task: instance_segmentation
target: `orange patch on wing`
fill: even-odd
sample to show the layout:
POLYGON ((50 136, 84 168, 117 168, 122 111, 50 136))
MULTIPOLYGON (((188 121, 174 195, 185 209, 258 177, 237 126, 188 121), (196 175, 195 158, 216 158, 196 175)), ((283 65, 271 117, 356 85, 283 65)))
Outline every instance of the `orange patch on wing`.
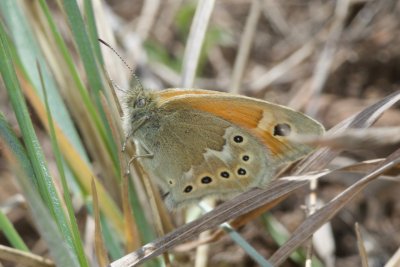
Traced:
POLYGON ((187 95, 216 94, 220 93, 220 92, 196 89, 168 89, 157 92, 158 99, 160 105, 167 101, 168 101, 175 97, 180 96, 187 95))
POLYGON ((207 101, 198 101, 185 103, 190 105, 192 108, 214 114, 234 124, 247 130, 257 137, 271 152, 273 156, 278 156, 284 153, 287 147, 283 142, 283 140, 279 140, 272 135, 273 127, 266 127, 266 129, 262 129, 258 127, 259 122, 262 120, 264 111, 258 107, 242 105, 226 101, 218 101, 218 103, 212 103, 212 98, 207 101))
POLYGON ((225 102, 220 101, 214 104, 211 98, 208 100, 205 99, 200 101, 199 100, 195 102, 189 101, 186 104, 197 110, 199 110, 214 114, 241 127, 249 130, 250 129, 257 128, 258 122, 262 119, 263 113, 262 109, 255 108, 249 109, 245 107, 239 105, 237 106, 230 102, 225 102))
POLYGON ((284 154, 286 149, 287 149, 287 146, 285 145, 283 140, 279 140, 276 138, 269 132, 265 130, 258 128, 250 130, 252 133, 261 139, 264 144, 268 147, 272 154, 272 155, 277 156, 282 155, 284 154))

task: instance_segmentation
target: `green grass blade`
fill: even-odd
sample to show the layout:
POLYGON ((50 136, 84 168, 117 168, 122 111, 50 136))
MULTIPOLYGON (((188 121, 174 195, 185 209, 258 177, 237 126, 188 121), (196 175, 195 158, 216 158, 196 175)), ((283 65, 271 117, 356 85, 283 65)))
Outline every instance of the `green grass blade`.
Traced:
MULTIPOLYGON (((104 245, 106 246, 108 252, 113 260, 121 257, 125 254, 124 253, 121 246, 121 241, 115 233, 110 226, 108 218, 107 218, 101 214, 100 213, 100 218, 102 233, 104 241, 104 245)), ((89 200, 88 202, 87 200, 87 208, 89 213, 94 217, 93 201, 89 200)))
POLYGON ((17 178, 32 213, 33 218, 41 235, 47 243, 50 253, 58 266, 63 266, 67 267, 74 266, 80 266, 75 256, 71 251, 70 246, 65 241, 58 227, 35 188, 27 177, 33 175, 34 171, 27 153, 7 123, 3 115, 0 112, 0 137, 4 146, 4 153, 12 164, 15 169, 17 174, 17 178))
MULTIPOLYGON (((85 107, 87 108, 90 114, 91 118, 93 118, 97 125, 99 125, 101 121, 97 113, 96 109, 93 105, 89 95, 82 81, 79 76, 78 72, 76 68, 73 60, 64 41, 62 37, 57 29, 55 22, 52 16, 49 8, 45 0, 39 0, 40 5, 46 17, 47 21, 52 33, 56 43, 66 63, 68 70, 71 75, 77 90, 78 90, 85 107)), ((87 160, 86 152, 81 154, 85 156, 85 160, 87 160)), ((101 130, 101 126, 99 129, 101 130)))
MULTIPOLYGON (((63 189, 64 195, 64 201, 66 205, 69 217, 69 221, 73 237, 73 242, 75 251, 81 266, 83 267, 87 267, 89 266, 86 258, 79 231, 75 216, 69 189, 65 175, 64 166, 62 161, 62 157, 60 149, 58 143, 49 103, 46 88, 44 82, 42 80, 43 92, 49 125, 50 131, 51 142, 53 150, 63 189)), ((38 67, 41 78, 43 78, 41 75, 40 66, 38 63, 38 67)))
MULTIPOLYGON (((43 100, 42 90, 36 90, 40 84, 39 76, 35 67, 37 60, 43 66, 42 71, 50 101, 50 108, 53 112, 54 118, 58 125, 66 135, 71 144, 75 147, 86 161, 89 161, 81 141, 78 135, 75 127, 60 94, 58 90, 57 84, 52 73, 46 64, 46 59, 39 45, 31 24, 28 23, 26 14, 21 6, 21 2, 10 0, 0 1, 0 11, 1 15, 4 20, 13 43, 16 49, 16 53, 19 55, 18 62, 21 67, 20 69, 31 82, 34 86, 32 87, 43 100)), ((67 178, 70 184, 73 193, 80 193, 80 189, 79 185, 75 180, 70 168, 64 163, 66 167, 65 169, 67 178)))
MULTIPOLYGON (((62 55, 68 68, 68 70, 71 75, 75 85, 75 88, 78 90, 84 105, 88 112, 90 117, 96 126, 98 132, 101 137, 105 141, 107 148, 110 152, 115 165, 118 166, 117 153, 118 153, 115 145, 113 141, 110 137, 111 135, 107 127, 104 126, 107 124, 99 114, 88 93, 82 81, 79 76, 78 72, 75 66, 72 58, 65 43, 58 30, 55 23, 48 6, 45 0, 39 0, 40 5, 44 13, 53 36, 62 55)), ((77 39, 78 49, 81 45, 86 46, 90 39, 77 39)), ((115 173, 118 173, 119 168, 115 167, 115 173)), ((93 54, 88 55, 84 55, 88 57, 93 56, 93 54)), ((93 46, 99 48, 97 43, 93 46)), ((84 61, 94 61, 88 59, 84 61)), ((84 158, 87 159, 86 153, 84 158)), ((80 28, 80 25, 75 27, 80 28)), ((80 16, 80 13, 76 14, 80 16)))
POLYGON ((133 183, 131 179, 129 181, 129 199, 132 209, 138 228, 139 229, 140 229, 139 233, 142 241, 146 243, 148 243, 155 239, 155 234, 151 224, 147 221, 145 214, 145 213, 137 195, 136 190, 133 183))
POLYGON ((88 32, 89 36, 92 46, 93 49, 97 59, 100 63, 102 65, 104 65, 104 63, 101 52, 100 47, 98 44, 98 35, 95 18, 93 8, 92 1, 90 0, 85 0, 84 3, 84 12, 86 20, 86 22, 88 26, 88 32))
MULTIPOLYGON (((48 7, 46 1, 40 0, 39 3, 42 10, 49 26, 52 35, 62 56, 65 61, 67 68, 65 71, 69 73, 71 76, 75 86, 73 88, 78 91, 82 101, 83 101, 83 106, 87 109, 88 115, 96 126, 97 131, 104 141, 106 136, 108 136, 105 132, 104 123, 101 122, 101 119, 89 95, 80 78, 70 54, 67 47, 56 26, 54 20, 48 7)), ((84 195, 88 194, 90 192, 83 186, 81 188, 84 195)), ((83 155, 83 159, 88 162, 86 155, 86 153, 80 154, 83 155)), ((114 216, 113 220, 119 220, 119 216, 114 216)), ((80 179, 79 183, 82 185, 82 181, 80 179)), ((49 101, 50 106, 52 101, 49 101)))
POLYGON ((98 98, 98 92, 103 89, 102 78, 100 74, 98 66, 95 60, 95 55, 91 46, 90 42, 83 19, 80 13, 79 8, 75 0, 63 0, 63 5, 65 9, 74 38, 77 44, 77 48, 80 54, 85 70, 87 74, 89 84, 92 90, 97 93, 95 95, 98 106, 100 106, 100 102, 98 98))
POLYGON ((33 127, 25 101, 21 91, 19 83, 13 65, 11 49, 4 29, 2 24, 0 24, 0 60, 3 64, 0 64, 0 69, 10 100, 12 106, 16 116, 27 151, 30 160, 34 171, 38 186, 39 191, 41 196, 47 205, 51 214, 56 221, 58 226, 69 244, 72 247, 71 233, 57 193, 50 175, 48 171, 46 162, 39 142, 34 131, 33 127))
POLYGON ((118 235, 115 235, 115 233, 110 226, 109 221, 110 220, 106 219, 102 214, 100 217, 102 228, 103 237, 109 254, 110 254, 112 260, 118 259, 124 255, 124 253, 120 244, 121 244, 119 238, 118 240, 118 235))
POLYGON ((29 252, 29 249, 24 242, 21 237, 16 230, 5 214, 0 210, 0 231, 2 231, 6 237, 7 239, 14 248, 24 251, 29 252))
MULTIPOLYGON (((86 30, 86 26, 85 25, 77 4, 75 0, 63 0, 63 5, 68 18, 77 47, 87 75, 90 88, 93 89, 95 101, 99 111, 102 123, 96 125, 102 129, 101 135, 105 143, 113 161, 115 167, 114 171, 117 176, 119 174, 117 148, 114 141, 111 139, 112 134, 102 107, 100 99, 100 91, 102 91, 104 87, 103 83, 104 79, 100 72, 99 64, 97 64, 94 50, 98 50, 99 45, 97 41, 92 43, 86 30), (93 49, 95 45, 97 48, 93 49)), ((91 34, 94 34, 93 30, 91 34)))
POLYGON ((65 242, 62 235, 58 230, 57 224, 53 221, 46 207, 41 200, 39 195, 37 194, 26 180, 26 177, 20 175, 19 183, 28 201, 27 201, 29 205, 38 228, 41 235, 46 241, 48 245, 51 254, 57 266, 63 266, 67 267, 76 266, 80 266, 75 256, 71 250, 70 246, 65 242))
MULTIPOLYGON (((281 246, 289 239, 290 235, 290 234, 271 214, 267 213, 268 214, 264 214, 261 218, 264 225, 268 232, 279 246, 281 246)), ((305 262, 307 257, 303 251, 299 249, 299 250, 292 253, 290 257, 292 261, 293 261, 299 265, 304 265, 305 262)), ((314 257, 313 258, 312 263, 312 267, 322 267, 323 265, 319 260, 318 258, 314 257)))
MULTIPOLYGON (((50 101, 50 108, 52 111, 55 119, 60 127, 66 134, 71 143, 76 147, 80 154, 87 158, 79 136, 71 119, 57 88, 57 86, 50 71, 46 66, 46 61, 31 28, 21 7, 19 1, 9 0, 0 1, 0 11, 6 25, 11 38, 17 50, 21 64, 26 74, 34 85, 34 88, 42 88, 37 70, 35 66, 38 60, 43 67, 42 71, 50 101)), ((43 96, 41 90, 37 90, 38 95, 43 99, 43 96)))
MULTIPOLYGON (((229 224, 229 223, 225 222, 220 225, 220 226, 230 237, 235 243, 239 246, 256 262, 261 266, 264 267, 272 267, 272 264, 268 261, 252 246, 229 224)), ((205 212, 210 212, 213 208, 207 204, 207 203, 203 201, 198 204, 199 207, 205 212)))

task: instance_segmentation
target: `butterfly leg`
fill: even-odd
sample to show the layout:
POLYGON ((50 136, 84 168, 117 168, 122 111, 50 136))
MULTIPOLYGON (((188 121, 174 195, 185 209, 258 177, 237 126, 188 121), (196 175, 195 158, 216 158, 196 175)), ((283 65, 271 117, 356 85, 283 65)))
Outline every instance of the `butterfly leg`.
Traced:
POLYGON ((137 122, 137 126, 133 127, 131 131, 126 136, 123 143, 122 148, 122 152, 125 152, 128 140, 135 132, 137 130, 146 122, 150 119, 150 115, 149 117, 148 115, 143 117, 137 122))
POLYGON ((154 155, 152 154, 145 154, 143 155, 137 155, 132 157, 129 161, 127 167, 126 174, 129 175, 130 173, 130 167, 133 162, 139 158, 147 157, 151 157, 154 155))
POLYGON ((140 155, 136 155, 132 157, 129 161, 127 166, 126 175, 129 175, 130 173, 130 167, 133 162, 139 158, 148 157, 152 157, 155 155, 152 153, 148 151, 150 151, 146 146, 146 145, 142 143, 139 145, 142 145, 145 150, 146 150, 147 154, 140 155))

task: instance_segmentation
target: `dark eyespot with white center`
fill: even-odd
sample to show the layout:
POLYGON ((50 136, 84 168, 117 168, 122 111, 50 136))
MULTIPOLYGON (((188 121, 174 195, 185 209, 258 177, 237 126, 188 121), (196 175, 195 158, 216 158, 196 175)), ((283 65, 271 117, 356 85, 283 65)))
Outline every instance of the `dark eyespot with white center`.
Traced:
POLYGON ((135 103, 135 108, 143 108, 146 104, 147 102, 145 98, 138 98, 135 103))
POLYGON ((289 135, 291 131, 291 126, 286 123, 281 123, 283 124, 279 124, 275 125, 274 130, 273 136, 287 136, 289 135))
POLYGON ((225 178, 229 178, 230 176, 230 174, 226 171, 222 171, 220 174, 221 177, 225 178))
POLYGON ((235 135, 237 136, 233 136, 235 137, 233 138, 234 142, 238 143, 242 143, 243 141, 243 137, 239 135, 235 135))
POLYGON ((237 171, 238 175, 242 175, 240 176, 246 175, 247 172, 246 171, 244 168, 239 168, 237 171))
POLYGON ((212 182, 212 178, 208 176, 206 176, 201 179, 201 183, 206 184, 208 184, 212 182))
POLYGON ((190 185, 189 185, 185 187, 184 192, 187 193, 191 192, 193 189, 194 188, 190 185))
POLYGON ((247 161, 251 158, 247 155, 243 155, 242 158, 243 161, 247 161))

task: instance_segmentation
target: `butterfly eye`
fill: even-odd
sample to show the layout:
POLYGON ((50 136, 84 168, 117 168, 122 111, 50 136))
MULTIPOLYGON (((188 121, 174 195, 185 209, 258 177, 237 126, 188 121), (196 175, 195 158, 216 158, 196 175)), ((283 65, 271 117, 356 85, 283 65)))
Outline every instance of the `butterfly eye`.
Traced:
POLYGON ((146 104, 146 99, 144 98, 138 98, 135 103, 135 107, 138 108, 143 108, 146 104))

